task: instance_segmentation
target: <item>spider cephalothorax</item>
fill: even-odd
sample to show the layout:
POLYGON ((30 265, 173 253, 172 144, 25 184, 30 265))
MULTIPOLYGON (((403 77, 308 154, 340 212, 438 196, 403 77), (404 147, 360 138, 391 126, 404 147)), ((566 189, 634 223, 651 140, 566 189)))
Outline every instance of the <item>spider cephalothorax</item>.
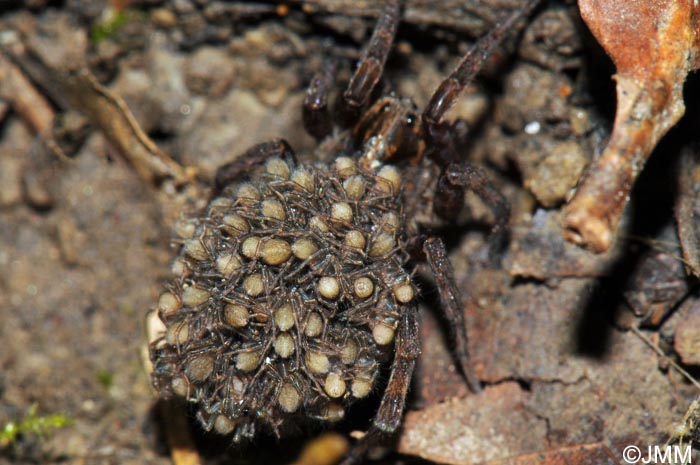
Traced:
MULTIPOLYGON (((502 233, 508 216, 508 205, 479 169, 463 163, 453 146, 451 129, 442 117, 512 26, 535 7, 537 0, 530 0, 475 45, 452 74, 438 88, 422 115, 409 102, 391 96, 369 101, 391 47, 400 14, 399 1, 388 1, 356 72, 342 96, 342 107, 336 114, 348 128, 321 145, 328 153, 329 163, 299 164, 288 144, 281 140, 255 145, 235 161, 220 168, 216 178, 217 196, 196 216, 182 219, 175 229, 183 245, 173 267, 175 278, 158 303, 159 315, 166 328, 163 336, 151 344, 154 384, 162 394, 179 396, 198 404, 198 415, 205 428, 232 435, 235 441, 252 437, 261 426, 279 435, 303 417, 336 422, 348 406, 377 388, 377 372, 383 361, 392 360, 389 379, 371 430, 355 450, 360 455, 379 433, 392 433, 399 425, 410 380, 420 348, 415 287, 409 262, 426 260, 435 276, 441 307, 452 330, 456 357, 472 391, 481 387, 470 367, 461 300, 442 239, 427 236, 415 219, 416 183, 401 178, 423 166, 437 174, 432 212, 446 220, 454 219, 463 203, 465 189, 473 189, 496 211, 496 232, 502 233)), ((307 130, 319 140, 329 135, 335 124, 326 104, 335 69, 331 63, 314 78, 307 94, 303 116, 307 130)))

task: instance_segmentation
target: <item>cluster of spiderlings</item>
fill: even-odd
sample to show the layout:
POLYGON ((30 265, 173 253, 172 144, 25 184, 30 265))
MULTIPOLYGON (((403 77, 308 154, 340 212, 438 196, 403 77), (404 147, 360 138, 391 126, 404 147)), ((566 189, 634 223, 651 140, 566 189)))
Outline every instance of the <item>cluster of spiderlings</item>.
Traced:
POLYGON ((155 386, 162 394, 179 396, 198 404, 198 415, 205 426, 223 434, 232 433, 235 442, 253 436, 260 426, 278 434, 301 417, 337 422, 349 404, 373 391, 381 358, 392 346, 400 317, 406 305, 412 305, 415 291, 405 267, 407 257, 403 247, 404 221, 399 202, 400 174, 392 165, 371 172, 360 168, 351 158, 340 157, 331 165, 293 166, 279 158, 270 159, 249 182, 227 187, 221 196, 211 201, 202 217, 180 220, 175 229, 182 242, 181 253, 172 266, 176 278, 158 301, 159 316, 167 328, 164 336, 151 345, 155 386))

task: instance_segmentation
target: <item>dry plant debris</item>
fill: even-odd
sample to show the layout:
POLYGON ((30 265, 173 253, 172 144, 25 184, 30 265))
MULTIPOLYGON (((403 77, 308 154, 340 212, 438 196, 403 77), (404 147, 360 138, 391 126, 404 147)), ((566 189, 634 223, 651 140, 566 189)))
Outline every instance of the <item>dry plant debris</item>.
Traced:
POLYGON ((679 171, 679 190, 675 207, 675 213, 679 239, 682 247, 684 263, 688 271, 696 277, 700 277, 700 154, 691 147, 686 147, 681 156, 681 167, 679 171))
POLYGON ((14 110, 23 117, 34 131, 38 133, 46 133, 51 127, 53 123, 55 113, 45 98, 26 77, 17 66, 14 65, 4 54, 0 53, 0 98, 10 102, 14 110))
POLYGON ((582 17, 594 35, 614 61, 617 69, 617 108, 612 135, 600 157, 594 161, 565 210, 564 231, 568 239, 598 252, 606 252, 612 243, 623 211, 635 181, 652 151, 662 136, 678 121, 685 111, 682 93, 686 75, 700 65, 698 34, 700 6, 692 0, 633 0, 621 2, 613 0, 579 0, 579 6, 582 17))
POLYGON ((526 396, 517 383, 508 382, 484 390, 480 395, 464 399, 454 399, 420 411, 408 413, 405 420, 407 432, 402 436, 399 447, 402 452, 417 455, 440 463, 465 464, 483 463, 500 458, 514 457, 520 451, 536 451, 546 436, 546 426, 545 422, 528 412, 525 406, 526 396), (523 436, 516 433, 525 430, 529 431, 529 435, 523 436), (491 430, 490 434, 483 433, 491 430))
POLYGON ((687 311, 678 325, 674 339, 674 347, 682 362, 689 365, 696 365, 700 364, 700 302, 692 300, 687 308, 687 311))
POLYGON ((306 444, 296 460, 289 465, 333 465, 348 452, 349 445, 348 440, 343 436, 339 434, 331 432, 326 432, 306 444))
MULTIPOLYGON (((109 141, 133 166, 136 172, 147 182, 169 177, 179 184, 187 183, 192 179, 194 172, 188 172, 164 153, 160 149, 141 128, 122 99, 100 84, 86 65, 87 39, 84 31, 60 27, 55 22, 41 34, 27 37, 21 42, 5 48, 14 60, 22 64, 25 69, 30 70, 32 77, 42 84, 54 98, 65 106, 81 112, 102 131, 109 141), (59 50, 53 45, 53 41, 72 43, 70 51, 59 50)), ((49 106, 41 99, 34 97, 31 104, 17 99, 13 99, 37 130, 46 130, 51 126, 53 119, 49 108, 41 111, 42 106, 49 106), (28 108, 35 108, 30 114, 28 108)), ((21 75, 15 66, 8 68, 11 76, 21 75)), ((23 82, 17 77, 11 81, 23 82)))
MULTIPOLYGON (((138 337, 144 314, 169 278, 171 226, 183 205, 173 198, 172 183, 146 187, 130 167, 111 158, 109 147, 128 146, 135 133, 117 99, 125 101, 142 130, 183 166, 196 167, 203 177, 254 143, 286 136, 305 162, 316 160, 311 139, 301 130, 299 112, 305 86, 326 54, 355 60, 375 15, 348 1, 290 2, 284 17, 269 3, 177 1, 130 2, 142 19, 96 44, 75 47, 71 33, 85 36, 100 14, 83 2, 32 1, 32 10, 3 10, 0 21, 4 57, 13 62, 0 73, 17 73, 0 84, 24 77, 30 88, 0 95, 0 338, 8 342, 0 353, 0 425, 20 416, 39 398, 49 414, 63 412, 75 420, 73 427, 58 430, 41 450, 21 436, 14 456, 0 455, 2 463, 62 461, 72 464, 106 463, 164 465, 193 459, 205 465, 225 463, 316 463, 315 444, 306 439, 260 444, 242 451, 205 436, 166 439, 158 429, 151 387, 135 357, 144 342, 138 337), (128 142, 110 143, 94 129, 68 154, 71 162, 36 153, 38 126, 14 99, 45 99, 59 121, 84 105, 60 95, 67 63, 90 71, 84 89, 124 128, 128 142), (15 34, 25 47, 58 59, 39 70, 6 40, 15 34), (113 386, 105 390, 96 375, 105 370, 113 374, 113 386), (219 67, 221 74, 201 73, 205 65, 219 67), (329 40, 329 30, 342 40, 329 40)), ((682 248, 686 267, 698 274, 698 158, 692 145, 686 146, 675 213, 681 243, 664 246, 665 254, 632 254, 633 265, 623 277, 617 266, 640 244, 618 244, 599 255, 562 241, 562 204, 605 133, 581 72, 589 45, 577 28, 581 19, 573 1, 549 1, 528 26, 512 66, 499 69, 469 96, 481 104, 478 112, 458 111, 456 125, 469 135, 464 154, 488 164, 512 203, 511 240, 503 271, 486 268, 486 246, 478 225, 490 221, 484 205, 469 200, 463 228, 455 231, 450 256, 462 289, 470 291, 465 310, 479 377, 489 385, 482 394, 470 396, 447 348, 444 327, 426 310, 422 329, 424 346, 398 450, 431 462, 503 464, 616 464, 624 444, 661 444, 676 435, 685 415, 682 440, 699 440, 696 389, 668 366, 681 362, 692 373, 697 373, 697 282, 684 278, 676 251, 682 248), (612 324, 612 312, 654 344, 655 353, 634 334, 612 324), (580 342, 607 341, 596 356, 582 353, 580 342), (493 94, 493 81, 502 82, 503 95, 493 94), (566 163, 556 164, 558 152, 566 151, 566 163), (601 289, 608 291, 603 303, 595 297, 601 289), (599 316, 592 326, 582 321, 599 316)), ((387 84, 423 104, 438 80, 459 59, 468 38, 482 34, 514 1, 433 2, 409 1, 397 52, 388 64, 387 84)), ((664 49, 678 75, 670 85, 661 61, 646 58, 637 78, 617 62, 619 74, 646 99, 678 109, 677 91, 693 63, 664 49), (657 101, 647 75, 673 92, 657 101)), ((670 15, 682 24, 684 3, 648 3, 660 17, 670 15)), ((326 458, 345 447, 336 437, 320 448, 326 458)), ((420 460, 389 454, 380 464, 420 460)), ((427 300, 434 294, 428 279, 419 289, 427 300)), ((605 4, 588 2, 589 13, 605 4)), ((351 429, 366 428, 359 420, 351 429)), ((190 415, 179 408, 180 420, 190 415)))

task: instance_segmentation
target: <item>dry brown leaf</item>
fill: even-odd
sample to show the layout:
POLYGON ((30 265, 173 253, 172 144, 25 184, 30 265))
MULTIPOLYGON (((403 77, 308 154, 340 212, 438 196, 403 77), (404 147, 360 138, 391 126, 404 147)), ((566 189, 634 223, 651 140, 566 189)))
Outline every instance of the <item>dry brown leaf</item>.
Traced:
POLYGON ((615 455, 605 443, 601 442, 587 444, 580 444, 527 454, 523 454, 517 457, 510 457, 504 460, 490 461, 482 465, 595 465, 618 465, 620 462, 616 459, 620 454, 615 455))
POLYGON ((607 274, 615 260, 619 260, 623 251, 621 247, 615 247, 605 254, 595 254, 587 250, 582 249, 564 240, 561 235, 562 217, 561 212, 554 210, 539 210, 530 218, 521 220, 512 231, 507 267, 510 274, 516 276, 544 280, 552 278, 583 277, 599 277, 607 274))
POLYGON ((506 382, 486 389, 478 395, 433 406, 421 411, 407 412, 404 423, 404 431, 399 444, 399 451, 442 463, 459 464, 472 464, 505 459, 523 452, 533 452, 539 449, 546 439, 546 426, 545 422, 526 410, 525 405, 527 394, 514 382, 506 382), (530 434, 521 434, 526 430, 530 434))
POLYGON ((687 299, 682 306, 685 313, 677 327, 674 338, 674 348, 676 352, 680 357, 682 362, 687 365, 700 365, 700 301, 693 299, 687 299))
POLYGON ((579 0, 581 15, 593 34, 616 64, 617 108, 612 135, 600 158, 594 161, 566 209, 564 225, 564 233, 568 240, 586 246, 597 252, 606 251, 611 245, 623 210, 635 181, 650 154, 660 139, 684 114, 685 109, 682 97, 683 84, 689 71, 698 68, 698 16, 700 8, 694 0, 579 0))
MULTIPOLYGON (((511 380, 487 387, 482 393, 427 406, 423 410, 407 412, 399 445, 400 452, 419 456, 428 460, 456 465, 537 464, 621 464, 623 447, 630 445, 641 446, 664 443, 682 415, 677 396, 669 390, 669 381, 659 369, 657 355, 635 333, 614 331, 609 353, 603 361, 574 355, 549 362, 559 365, 563 376, 555 380, 541 380, 536 371, 533 376, 523 377, 511 374, 510 378, 531 380, 527 390, 511 380), (565 373, 566 367, 574 364, 579 367, 580 378, 573 379, 565 373)), ((532 333, 532 340, 520 343, 520 350, 528 355, 539 339, 554 336, 555 331, 532 333)))

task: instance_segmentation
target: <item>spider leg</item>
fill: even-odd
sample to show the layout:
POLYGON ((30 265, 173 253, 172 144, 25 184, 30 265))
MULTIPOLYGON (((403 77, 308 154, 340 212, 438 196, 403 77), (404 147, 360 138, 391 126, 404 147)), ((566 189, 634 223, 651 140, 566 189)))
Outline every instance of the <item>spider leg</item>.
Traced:
POLYGON ((367 434, 352 447, 342 464, 349 465, 360 462, 370 447, 379 444, 397 430, 401 421, 405 405, 405 401, 417 358, 421 351, 417 307, 411 305, 402 315, 399 325, 395 348, 395 354, 391 369, 390 377, 380 405, 367 434))
POLYGON ((255 145, 242 154, 233 161, 220 166, 217 170, 215 177, 215 191, 219 192, 228 185, 239 178, 245 173, 249 172, 253 168, 271 157, 279 157, 285 160, 294 159, 294 153, 291 147, 287 141, 283 139, 277 139, 270 141, 255 145))
POLYGON ((381 78, 386 60, 392 46, 400 18, 402 0, 387 0, 375 27, 369 43, 360 60, 356 70, 343 94, 343 103, 341 111, 341 118, 349 127, 356 121, 360 111, 368 102, 373 90, 381 78))
POLYGON ((376 430, 389 434, 393 433, 399 426, 404 409, 406 397, 411 380, 416 361, 421 352, 420 344, 419 325, 417 310, 416 306, 411 306, 404 312, 399 326, 398 337, 396 343, 394 361, 392 365, 390 378, 379 408, 373 422, 373 426, 376 430))
POLYGON ((439 215, 445 218, 453 217, 463 206, 465 189, 473 192, 481 198, 493 211, 495 218, 495 223, 491 230, 491 234, 489 238, 489 256, 491 263, 497 264, 499 256, 507 241, 508 225, 510 214, 510 206, 507 200, 488 176, 482 169, 468 162, 450 163, 443 171, 438 181, 434 203, 434 211, 439 215))
POLYGON ((485 64, 487 59, 506 37, 513 33, 515 24, 523 18, 528 16, 542 0, 527 0, 504 20, 495 26, 489 33, 478 40, 465 55, 457 67, 438 87, 432 96, 423 113, 423 119, 428 129, 442 122, 443 116, 455 102, 461 93, 472 81, 485 64))
POLYGON ((481 383, 471 369, 468 348, 468 339, 463 314, 462 298, 454 279, 452 266, 448 259, 444 242, 439 238, 431 237, 424 242, 423 249, 428 263, 436 279, 442 309, 450 327, 450 333, 454 348, 461 370, 470 389, 474 392, 481 392, 481 383))
POLYGON ((318 140, 322 139, 331 133, 333 125, 330 113, 328 107, 328 95, 332 86, 337 69, 337 63, 332 60, 324 61, 322 68, 313 78, 308 87, 303 105, 302 116, 305 129, 311 135, 318 140))
POLYGON ((438 181, 434 203, 434 210, 437 215, 447 219, 453 218, 463 205, 465 189, 470 189, 482 198, 495 213, 496 221, 490 240, 490 258, 492 263, 496 263, 498 253, 504 245, 507 231, 506 227, 510 210, 508 203, 485 174, 475 166, 461 162, 459 155, 452 142, 452 126, 443 120, 445 114, 486 63, 488 57, 516 27, 516 23, 528 16, 537 7, 541 0, 526 0, 522 5, 501 22, 486 35, 477 41, 467 53, 453 72, 439 85, 422 114, 423 131, 427 148, 426 153, 442 170, 438 181))

